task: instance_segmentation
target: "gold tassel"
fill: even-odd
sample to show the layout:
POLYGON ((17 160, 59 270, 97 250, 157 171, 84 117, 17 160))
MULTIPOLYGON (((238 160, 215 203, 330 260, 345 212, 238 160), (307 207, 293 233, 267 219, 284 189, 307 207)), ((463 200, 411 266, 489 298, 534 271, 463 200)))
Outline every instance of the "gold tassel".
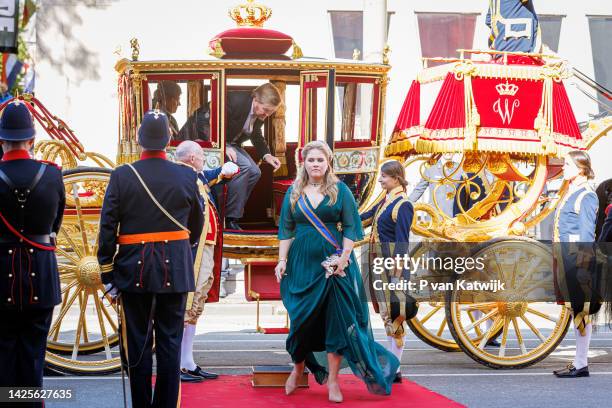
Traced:
POLYGON ((208 54, 213 56, 217 58, 222 58, 225 54, 225 53, 222 47, 221 40, 222 39, 217 39, 214 44, 214 48, 209 48, 208 54))
POLYGON ((296 41, 292 41, 293 50, 292 51, 292 59, 299 59, 303 57, 303 53, 301 49, 298 44, 294 42, 296 41))

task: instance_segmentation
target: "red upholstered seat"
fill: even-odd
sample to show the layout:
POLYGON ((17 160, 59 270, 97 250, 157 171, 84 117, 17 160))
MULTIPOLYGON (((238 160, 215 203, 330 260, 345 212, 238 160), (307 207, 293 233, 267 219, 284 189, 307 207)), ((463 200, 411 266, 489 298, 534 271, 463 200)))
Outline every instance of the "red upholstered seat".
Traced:
POLYGON ((224 31, 215 36, 209 43, 210 48, 214 50, 218 44, 225 54, 235 57, 254 58, 258 56, 262 57, 279 56, 285 54, 289 49, 293 42, 292 37, 279 31, 255 27, 239 27, 224 31))
POLYGON ((255 262, 250 262, 246 265, 245 272, 245 296, 248 301, 256 301, 258 296, 260 300, 280 300, 280 287, 276 281, 274 270, 276 262, 257 261, 255 262))
POLYGON ((280 212, 285 195, 288 189, 292 184, 294 180, 292 179, 287 179, 283 180, 276 180, 272 182, 274 200, 273 202, 274 206, 274 210, 275 220, 277 220, 280 216, 280 212))

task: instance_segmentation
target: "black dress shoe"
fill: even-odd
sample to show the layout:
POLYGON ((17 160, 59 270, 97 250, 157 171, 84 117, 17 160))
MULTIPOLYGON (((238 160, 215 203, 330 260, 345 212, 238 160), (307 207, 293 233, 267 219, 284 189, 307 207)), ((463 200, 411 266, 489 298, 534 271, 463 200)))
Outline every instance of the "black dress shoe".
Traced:
POLYGON ((199 377, 203 379, 216 379, 218 378, 218 374, 204 371, 200 367, 196 365, 196 368, 193 370, 187 370, 187 372, 191 375, 199 377))
POLYGON ((190 371, 185 369, 181 369, 180 376, 180 378, 181 382, 190 383, 197 383, 201 382, 205 379, 204 378, 199 376, 193 375, 190 371))
POLYGON ((553 373, 559 378, 572 378, 585 377, 589 377, 588 365, 577 370, 572 364, 565 369, 556 371, 553 373))
POLYGON ((226 218, 225 227, 226 229, 237 230, 242 230, 242 229, 237 222, 237 219, 231 218, 226 218))
POLYGON ((501 347, 501 346, 500 342, 495 339, 490 339, 486 344, 486 346, 497 347, 501 347))
POLYGON ((393 380, 393 383, 402 383, 402 376, 401 372, 397 372, 393 380))

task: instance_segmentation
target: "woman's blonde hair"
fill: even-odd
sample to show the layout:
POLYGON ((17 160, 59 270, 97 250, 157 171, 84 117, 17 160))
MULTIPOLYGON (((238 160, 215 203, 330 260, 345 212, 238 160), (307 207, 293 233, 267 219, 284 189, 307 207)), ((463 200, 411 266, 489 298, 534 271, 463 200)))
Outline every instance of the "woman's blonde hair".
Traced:
MULTIPOLYGON (((327 160, 328 167, 324 177, 323 183, 321 187, 321 191, 324 195, 329 196, 329 205, 333 205, 337 202, 338 190, 337 184, 339 180, 333 171, 333 152, 327 144, 321 141, 312 141, 305 145, 301 153, 304 163, 308 156, 313 150, 317 150, 323 153, 327 160)), ((296 178, 293 183, 292 187, 292 191, 290 199, 292 209, 294 209, 297 201, 302 194, 304 189, 308 183, 308 173, 303 162, 298 169, 296 178)))
POLYGON ((585 151, 575 150, 569 152, 568 155, 572 159, 574 163, 578 168, 583 176, 587 177, 588 180, 596 178, 594 172, 592 169, 590 157, 585 151))

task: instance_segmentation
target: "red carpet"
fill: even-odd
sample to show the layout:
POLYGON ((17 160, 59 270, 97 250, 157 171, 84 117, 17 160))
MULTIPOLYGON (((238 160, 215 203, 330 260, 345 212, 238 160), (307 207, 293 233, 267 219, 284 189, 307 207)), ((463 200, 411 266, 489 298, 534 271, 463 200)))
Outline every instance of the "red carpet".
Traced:
POLYGON ((351 375, 341 375, 340 383, 345 401, 341 404, 335 404, 328 401, 326 386, 321 386, 314 382, 313 377, 309 378, 310 388, 299 389, 293 394, 289 396, 284 396, 284 388, 253 388, 250 382, 252 376, 234 376, 222 375, 218 379, 196 384, 182 384, 181 392, 182 408, 189 408, 201 407, 212 408, 240 407, 245 408, 300 407, 336 406, 344 408, 355 407, 366 408, 425 407, 429 408, 448 407, 463 407, 462 405, 405 379, 402 384, 394 384, 392 394, 388 396, 381 396, 370 394, 363 383, 351 375))

